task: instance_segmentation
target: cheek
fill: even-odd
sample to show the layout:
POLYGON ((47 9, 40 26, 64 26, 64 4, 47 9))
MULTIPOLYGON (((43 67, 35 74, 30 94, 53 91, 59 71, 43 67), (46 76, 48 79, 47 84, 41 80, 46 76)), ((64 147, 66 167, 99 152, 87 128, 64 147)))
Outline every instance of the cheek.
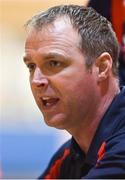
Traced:
POLYGON ((32 79, 30 75, 29 80, 31 91, 34 97, 35 97, 36 93, 36 89, 32 82, 32 79))
POLYGON ((70 102, 71 103, 75 105, 73 106, 80 106, 84 104, 85 107, 85 104, 89 102, 90 104, 90 100, 91 102, 94 96, 94 93, 95 85, 93 81, 94 80, 85 76, 83 77, 78 77, 73 79, 73 81, 69 81, 69 83, 68 84, 63 87, 65 87, 64 98, 70 102))
POLYGON ((36 88, 35 89, 31 82, 30 80, 30 86, 32 94, 37 104, 39 104, 38 101, 37 97, 37 93, 36 88))
POLYGON ((35 95, 35 89, 34 89, 32 84, 30 80, 30 88, 33 95, 34 97, 35 95))
POLYGON ((68 82, 66 86, 65 87, 67 92, 68 90, 68 94, 66 94, 70 96, 71 94, 74 98, 77 97, 81 97, 79 96, 83 95, 87 88, 87 85, 84 79, 80 77, 80 78, 75 77, 71 79, 73 80, 71 81, 72 80, 68 81, 68 82))
POLYGON ((64 103, 66 104, 66 108, 69 109, 75 109, 80 105, 78 104, 82 104, 83 100, 83 97, 85 93, 84 86, 81 87, 81 82, 79 82, 77 80, 71 81, 70 81, 60 89, 64 90, 62 91, 64 103))

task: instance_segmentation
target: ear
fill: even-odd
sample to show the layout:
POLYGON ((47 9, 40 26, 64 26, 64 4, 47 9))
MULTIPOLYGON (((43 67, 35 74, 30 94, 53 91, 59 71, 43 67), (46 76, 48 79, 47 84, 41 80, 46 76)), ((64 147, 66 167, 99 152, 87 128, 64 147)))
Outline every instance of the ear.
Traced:
POLYGON ((98 69, 98 82, 101 82, 105 80, 106 78, 107 80, 107 78, 112 71, 112 59, 109 53, 105 52, 101 54, 96 60, 96 66, 98 69))

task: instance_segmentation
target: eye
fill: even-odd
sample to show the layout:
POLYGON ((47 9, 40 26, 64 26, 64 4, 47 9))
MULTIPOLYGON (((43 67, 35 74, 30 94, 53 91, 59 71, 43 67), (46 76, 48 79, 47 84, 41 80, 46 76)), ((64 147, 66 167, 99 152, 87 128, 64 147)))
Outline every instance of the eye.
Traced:
POLYGON ((55 60, 51 59, 47 61, 46 60, 42 67, 42 70, 44 74, 51 75, 58 73, 67 67, 67 62, 66 64, 64 60, 55 60))
POLYGON ((52 67, 60 67, 61 66, 61 62, 55 60, 51 60, 50 62, 49 60, 49 66, 52 67))
POLYGON ((27 65, 27 66, 29 70, 29 72, 31 72, 35 69, 36 65, 34 63, 30 63, 28 64, 27 65))

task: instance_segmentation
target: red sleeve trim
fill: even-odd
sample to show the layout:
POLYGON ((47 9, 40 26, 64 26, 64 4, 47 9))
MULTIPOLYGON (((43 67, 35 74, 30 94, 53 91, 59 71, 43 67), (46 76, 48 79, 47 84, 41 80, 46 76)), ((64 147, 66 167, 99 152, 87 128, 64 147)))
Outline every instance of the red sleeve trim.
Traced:
POLYGON ((56 160, 53 165, 50 169, 48 174, 43 178, 45 179, 57 179, 59 176, 60 168, 63 161, 68 155, 70 153, 70 149, 65 149, 65 150, 62 157, 56 160))
POLYGON ((106 150, 105 151, 106 143, 107 142, 103 142, 98 152, 98 157, 96 166, 98 166, 98 162, 104 157, 106 150))

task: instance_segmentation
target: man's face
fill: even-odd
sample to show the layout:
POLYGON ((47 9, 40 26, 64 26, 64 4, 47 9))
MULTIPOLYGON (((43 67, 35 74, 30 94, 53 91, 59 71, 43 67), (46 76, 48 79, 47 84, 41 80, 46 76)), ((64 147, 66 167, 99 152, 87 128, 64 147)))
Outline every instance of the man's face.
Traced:
POLYGON ((80 39, 77 32, 73 29, 69 21, 63 19, 56 20, 53 25, 47 27, 40 31, 32 30, 29 33, 26 41, 25 50, 25 55, 24 60, 26 64, 29 69, 30 75, 30 83, 33 95, 37 104, 39 108, 43 114, 46 124, 58 128, 63 129, 67 129, 75 128, 85 121, 87 120, 88 115, 94 111, 94 108, 97 101, 96 90, 96 79, 94 74, 93 76, 93 67, 91 74, 86 68, 85 63, 85 59, 83 55, 78 48, 80 39))

